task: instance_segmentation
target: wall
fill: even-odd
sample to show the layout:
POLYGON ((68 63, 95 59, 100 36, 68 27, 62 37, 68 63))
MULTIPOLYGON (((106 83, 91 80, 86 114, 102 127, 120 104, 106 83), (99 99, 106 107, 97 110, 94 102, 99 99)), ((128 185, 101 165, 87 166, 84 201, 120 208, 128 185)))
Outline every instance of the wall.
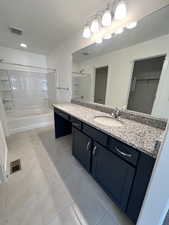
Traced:
POLYGON ((0 120, 0 147, 1 145, 0 152, 0 183, 1 183, 5 182, 7 177, 6 178, 7 172, 7 160, 8 150, 6 141, 5 136, 1 122, 0 120))
MULTIPOLYGON (((96 57, 87 61, 85 61, 79 64, 79 70, 83 68, 86 72, 91 73, 94 78, 95 68, 104 66, 109 65, 107 88, 106 99, 106 105, 114 107, 127 107, 131 78, 134 64, 134 60, 140 59, 166 54, 167 56, 164 65, 160 80, 159 85, 157 92, 157 97, 154 103, 152 114, 156 116, 167 118, 169 117, 169 91, 168 87, 169 79, 169 63, 168 65, 169 57, 169 35, 167 35, 142 43, 117 51, 111 52, 111 53, 96 57)), ((93 99, 93 96, 90 97, 93 99)), ((94 83, 92 86, 94 87, 94 83)))
POLYGON ((1 97, 0 98, 0 121, 2 124, 3 129, 5 136, 9 136, 9 132, 8 128, 6 115, 3 103, 1 97))
MULTIPOLYGON (((47 66, 47 60, 45 55, 43 55, 32 53, 25 51, 19 50, 3 47, 0 46, 0 59, 4 59, 6 61, 13 63, 24 64, 33 66, 37 66, 46 68, 47 66)), ((8 65, 0 64, 0 68, 12 69, 16 69, 20 70, 21 68, 22 67, 12 66, 8 65)), ((29 69, 23 67, 22 70, 26 70, 28 71, 29 69)), ((32 72, 32 70, 37 71, 36 69, 31 69, 32 72)), ((44 70, 41 71, 44 72, 44 70)), ((39 72, 39 69, 38 70, 39 72)))

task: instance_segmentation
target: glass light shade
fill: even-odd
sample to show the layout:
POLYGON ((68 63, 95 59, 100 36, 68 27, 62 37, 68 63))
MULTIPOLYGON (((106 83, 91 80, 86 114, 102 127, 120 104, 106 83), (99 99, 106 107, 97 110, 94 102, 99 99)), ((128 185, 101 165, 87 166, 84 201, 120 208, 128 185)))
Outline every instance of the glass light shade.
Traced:
POLYGON ((103 15, 102 18, 102 25, 106 27, 106 26, 110 26, 112 22, 112 18, 111 11, 110 10, 106 10, 103 15))
POLYGON ((89 38, 91 37, 91 32, 89 26, 85 26, 83 32, 83 37, 88 39, 89 38))
POLYGON ((130 23, 125 27, 128 29, 132 29, 136 27, 137 25, 137 21, 135 21, 130 23))
POLYGON ((101 39, 100 39, 96 40, 97 45, 98 44, 100 44, 104 41, 101 39))
POLYGON ((98 19, 94 19, 91 24, 91 28, 90 26, 92 32, 95 33, 99 32, 99 28, 100 28, 99 24, 98 19))
POLYGON ((107 40, 112 38, 112 34, 105 34, 104 37, 105 40, 107 40))
POLYGON ((27 48, 27 44, 23 43, 22 44, 21 42, 20 47, 25 48, 27 48))
POLYGON ((116 30, 115 33, 116 34, 121 34, 124 30, 124 28, 120 28, 116 30))
POLYGON ((117 6, 115 10, 115 14, 114 15, 115 19, 118 20, 124 19, 127 15, 127 7, 124 1, 120 1, 117 6))

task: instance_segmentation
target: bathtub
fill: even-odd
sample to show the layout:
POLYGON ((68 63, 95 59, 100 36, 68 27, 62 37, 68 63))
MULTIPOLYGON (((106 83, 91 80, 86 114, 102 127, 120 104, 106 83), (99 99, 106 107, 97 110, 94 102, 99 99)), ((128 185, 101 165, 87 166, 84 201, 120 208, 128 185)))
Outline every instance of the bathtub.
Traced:
POLYGON ((40 109, 34 108, 36 109, 27 109, 17 110, 10 112, 7 113, 7 122, 9 133, 10 134, 21 132, 33 129, 42 127, 49 126, 53 125, 53 111, 50 109, 40 109))

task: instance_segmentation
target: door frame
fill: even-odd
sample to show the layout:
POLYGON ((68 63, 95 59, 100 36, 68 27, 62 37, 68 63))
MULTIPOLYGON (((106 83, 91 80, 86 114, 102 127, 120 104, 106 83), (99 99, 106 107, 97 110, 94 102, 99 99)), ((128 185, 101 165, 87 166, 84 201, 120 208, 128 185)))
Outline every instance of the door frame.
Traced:
MULTIPOLYGON (((94 81, 93 96, 93 102, 95 98, 95 92, 96 78, 96 70, 102 68, 107 67, 107 78, 106 87, 105 100, 105 104, 101 104, 104 105, 106 105, 107 92, 108 80, 109 71, 110 67, 109 69, 110 66, 107 64, 100 66, 95 66, 94 69, 94 81)), ((95 101, 94 103, 96 103, 95 101)), ((98 102, 97 104, 99 104, 98 102)))
MULTIPOLYGON (((128 110, 127 107, 128 109, 129 97, 131 88, 133 75, 135 62, 143 60, 156 58, 159 57, 165 56, 165 60, 167 56, 167 53, 163 53, 165 54, 158 54, 154 56, 154 55, 152 56, 144 57, 133 59, 130 63, 132 64, 131 68, 130 79, 127 93, 126 106, 126 110, 131 111, 133 110, 128 110)), ((156 93, 158 92, 159 84, 161 79, 161 75, 160 74, 160 79, 158 85, 156 93)), ((156 98, 156 96, 153 103, 153 105, 152 109, 153 110, 154 105, 156 98)), ((163 68, 162 66, 161 74, 162 74, 163 68)), ((164 67, 164 62, 163 65, 164 67)), ((151 110, 151 114, 152 112, 151 110)))

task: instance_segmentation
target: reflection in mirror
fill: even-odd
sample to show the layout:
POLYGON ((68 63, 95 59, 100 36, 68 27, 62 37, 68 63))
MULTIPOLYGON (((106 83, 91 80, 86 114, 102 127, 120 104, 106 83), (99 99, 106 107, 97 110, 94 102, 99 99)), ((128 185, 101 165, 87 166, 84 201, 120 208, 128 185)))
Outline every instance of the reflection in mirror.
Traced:
POLYGON ((169 68, 168 64, 169 44, 169 27, 168 23, 169 19, 169 7, 166 7, 146 17, 139 21, 137 27, 131 30, 126 29, 122 34, 112 36, 112 39, 106 40, 101 44, 94 44, 78 51, 73 54, 72 92, 72 99, 108 105, 110 107, 135 111, 152 115, 159 118, 169 118, 169 68))
POLYGON ((132 79, 130 87, 129 99, 128 100, 127 109, 140 112, 151 114, 152 110, 153 110, 153 106, 155 99, 162 70, 164 61, 165 60, 165 56, 157 56, 157 57, 140 60, 134 62, 134 67, 132 75, 132 79))

